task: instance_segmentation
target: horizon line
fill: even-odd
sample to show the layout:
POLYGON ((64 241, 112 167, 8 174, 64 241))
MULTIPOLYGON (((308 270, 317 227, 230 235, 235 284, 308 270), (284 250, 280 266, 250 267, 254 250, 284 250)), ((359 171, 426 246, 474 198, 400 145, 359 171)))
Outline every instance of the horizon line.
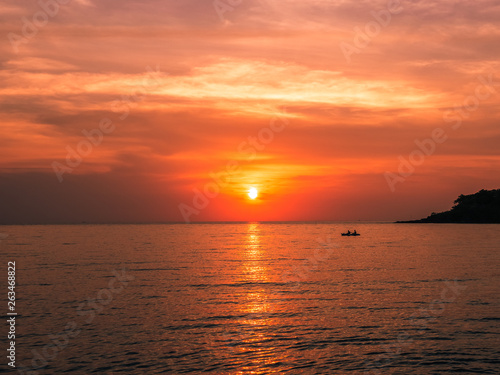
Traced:
POLYGON ((395 223, 395 221, 389 220, 313 220, 264 220, 260 221, 252 220, 248 221, 238 220, 216 220, 212 221, 195 221, 191 222, 177 221, 139 222, 88 222, 84 221, 80 222, 57 222, 43 223, 39 222, 31 223, 0 223, 0 226, 13 226, 36 225, 169 225, 184 224, 188 225, 193 224, 246 224, 259 223, 264 224, 268 223, 277 224, 300 223, 321 223, 319 224, 328 223, 395 223))

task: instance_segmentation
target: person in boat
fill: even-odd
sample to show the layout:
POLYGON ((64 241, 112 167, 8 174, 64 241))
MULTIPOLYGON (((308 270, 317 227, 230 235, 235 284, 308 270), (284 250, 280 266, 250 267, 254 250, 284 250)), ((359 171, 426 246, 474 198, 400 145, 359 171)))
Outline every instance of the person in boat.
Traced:
POLYGON ((355 236, 357 233, 355 229, 353 233, 355 236))
POLYGON ((347 233, 349 236, 351 234, 350 230, 348 230, 347 233))

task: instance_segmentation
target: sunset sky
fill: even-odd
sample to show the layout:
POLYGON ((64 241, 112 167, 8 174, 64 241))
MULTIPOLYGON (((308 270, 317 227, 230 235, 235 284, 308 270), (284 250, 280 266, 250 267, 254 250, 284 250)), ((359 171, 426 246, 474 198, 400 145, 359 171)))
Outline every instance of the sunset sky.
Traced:
POLYGON ((35 1, 6 1, 0 5, 0 132, 0 223, 129 222, 236 220, 391 220, 418 218, 450 208, 457 195, 473 193, 481 189, 500 188, 500 2, 496 0, 457 1, 251 0, 163 0, 159 1, 103 0, 42 0, 44 7, 35 1), (260 195, 252 201, 246 192, 254 186, 260 195), (424 141, 428 156, 420 152, 416 143, 424 141), (402 168, 401 159, 409 162, 402 168))

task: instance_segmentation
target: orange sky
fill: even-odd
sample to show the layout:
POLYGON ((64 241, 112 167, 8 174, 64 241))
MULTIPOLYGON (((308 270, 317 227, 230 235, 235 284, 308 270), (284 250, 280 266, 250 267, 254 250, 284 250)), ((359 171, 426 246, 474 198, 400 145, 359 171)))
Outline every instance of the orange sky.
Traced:
POLYGON ((459 194, 500 187, 500 2, 491 0, 457 1, 244 0, 238 1, 186 0, 181 1, 77 0, 42 0, 43 6, 33 1, 7 1, 0 5, 2 41, 0 45, 0 223, 208 221, 213 220, 391 220, 417 218, 448 208, 459 194), (252 186, 259 188, 259 197, 253 202, 245 194, 252 186), (420 152, 417 143, 434 136, 441 136, 424 142, 429 155, 420 152), (414 163, 401 168, 401 158, 411 159, 414 163), (69 147, 75 155, 66 161, 69 147), (196 202, 196 190, 205 196, 196 202), (94 135, 92 145, 85 134, 94 135))

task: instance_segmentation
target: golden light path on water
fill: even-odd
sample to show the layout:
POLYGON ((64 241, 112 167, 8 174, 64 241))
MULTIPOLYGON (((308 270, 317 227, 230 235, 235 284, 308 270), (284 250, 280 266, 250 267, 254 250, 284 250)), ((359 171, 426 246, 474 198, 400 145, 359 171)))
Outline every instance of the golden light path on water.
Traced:
POLYGON ((267 374, 276 372, 271 369, 283 359, 276 347, 266 344, 273 341, 273 337, 268 333, 272 332, 271 326, 278 324, 278 318, 271 318, 272 314, 275 310, 268 291, 265 287, 266 283, 273 281, 266 261, 269 249, 265 249, 261 245, 260 223, 248 223, 245 247, 240 250, 243 259, 241 275, 245 278, 241 282, 260 284, 259 288, 245 289, 244 303, 238 304, 242 318, 239 323, 243 325, 241 338, 244 343, 240 348, 241 352, 251 350, 256 361, 266 368, 257 371, 254 366, 244 366, 236 373, 241 374, 267 374))

